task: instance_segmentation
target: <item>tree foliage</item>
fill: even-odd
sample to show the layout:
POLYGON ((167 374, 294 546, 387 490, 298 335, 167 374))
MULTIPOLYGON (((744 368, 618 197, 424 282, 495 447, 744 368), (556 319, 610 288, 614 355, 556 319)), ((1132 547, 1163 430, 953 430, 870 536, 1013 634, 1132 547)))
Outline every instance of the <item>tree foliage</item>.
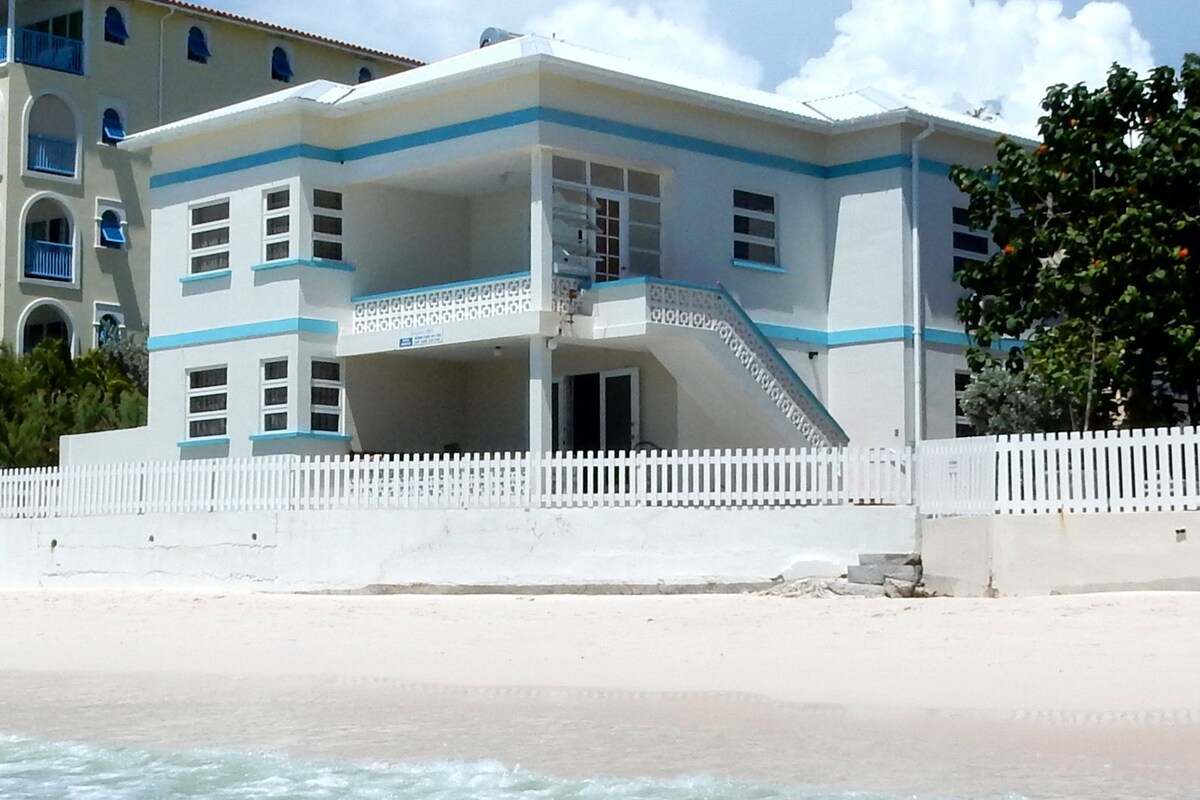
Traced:
POLYGON ((1035 148, 1003 138, 997 144, 997 164, 982 170, 954 167, 950 178, 970 197, 969 216, 972 227, 989 230, 1000 250, 984 262, 969 262, 955 276, 968 293, 959 305, 959 315, 976 340, 970 358, 977 371, 988 361, 987 350, 1005 336, 1029 339, 1023 362, 1061 401, 1073 427, 1174 424, 1187 417, 1200 424, 1200 158, 1200 56, 1188 54, 1180 71, 1160 66, 1143 79, 1129 69, 1114 64, 1103 87, 1055 85, 1047 91, 1040 121, 1041 145, 1035 148))
POLYGON ((972 381, 964 391, 960 400, 962 411, 977 435, 1017 434, 1038 432, 1062 427, 1063 409, 1056 404, 1054 397, 1041 377, 1028 371, 1018 371, 996 363, 991 363, 974 375, 972 381))
POLYGON ((58 460, 59 436, 132 427, 144 424, 147 406, 145 393, 137 384, 137 375, 128 373, 122 363, 99 349, 72 360, 63 342, 51 340, 41 344, 31 353, 18 357, 5 345, 0 345, 0 468, 53 466, 58 460))

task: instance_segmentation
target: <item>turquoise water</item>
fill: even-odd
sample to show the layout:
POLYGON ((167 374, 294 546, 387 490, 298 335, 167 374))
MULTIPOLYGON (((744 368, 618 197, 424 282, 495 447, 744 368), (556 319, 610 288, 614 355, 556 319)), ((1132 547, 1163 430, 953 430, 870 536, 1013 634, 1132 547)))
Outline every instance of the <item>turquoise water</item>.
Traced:
POLYGON ((276 754, 251 754, 209 750, 166 752, 127 748, 109 748, 73 743, 48 743, 20 738, 0 738, 0 798, 7 800, 181 800, 188 797, 215 800, 502 800, 517 798, 533 800, 902 800, 927 799, 858 793, 835 793, 725 781, 704 777, 657 780, 626 779, 564 780, 548 778, 491 762, 403 765, 330 763, 294 760, 276 754))

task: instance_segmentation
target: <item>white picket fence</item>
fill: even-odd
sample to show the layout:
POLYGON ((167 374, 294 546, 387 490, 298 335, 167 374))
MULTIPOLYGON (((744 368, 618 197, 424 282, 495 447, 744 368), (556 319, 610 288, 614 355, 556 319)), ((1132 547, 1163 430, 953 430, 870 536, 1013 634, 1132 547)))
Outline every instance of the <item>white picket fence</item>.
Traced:
POLYGON ((933 515, 1087 513, 1200 510, 1200 428, 1190 428, 1131 430, 973 438, 921 443, 917 449, 918 493, 922 512, 933 515))
POLYGON ((826 448, 813 450, 748 450, 554 454, 541 457, 525 453, 302 458, 291 456, 19 470, 0 472, 0 518, 30 518, 244 511, 387 509, 469 509, 655 506, 728 507, 800 506, 840 504, 912 505, 914 469, 912 450, 826 448))

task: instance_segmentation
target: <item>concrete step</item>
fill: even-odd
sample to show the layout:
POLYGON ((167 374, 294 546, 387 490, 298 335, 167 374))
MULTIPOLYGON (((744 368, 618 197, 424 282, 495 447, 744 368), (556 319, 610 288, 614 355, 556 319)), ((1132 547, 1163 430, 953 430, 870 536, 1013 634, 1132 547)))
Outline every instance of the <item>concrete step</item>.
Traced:
POLYGON ((922 576, 920 567, 915 566, 891 564, 873 564, 869 565, 852 565, 847 568, 847 580, 851 583, 868 585, 883 586, 886 579, 916 584, 920 582, 922 576))
POLYGON ((879 554, 863 554, 859 556, 859 566, 884 565, 897 565, 901 566, 919 563, 921 557, 917 554, 904 554, 883 553, 879 554))

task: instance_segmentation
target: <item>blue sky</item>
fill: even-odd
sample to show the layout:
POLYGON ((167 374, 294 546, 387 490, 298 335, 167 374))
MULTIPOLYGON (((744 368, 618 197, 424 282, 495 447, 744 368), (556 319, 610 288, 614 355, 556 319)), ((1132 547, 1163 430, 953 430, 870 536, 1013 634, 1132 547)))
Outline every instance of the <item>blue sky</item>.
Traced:
POLYGON ((822 96, 868 85, 958 110, 989 105, 1017 128, 1032 127, 1045 86, 1055 82, 1099 81, 1114 60, 1141 70, 1163 63, 1178 65, 1185 50, 1200 51, 1200 0, 794 0, 459 0, 339 0, 332 16, 328 0, 209 0, 210 5, 431 61, 474 48, 482 28, 492 26, 556 36, 580 45, 803 98, 822 96))

